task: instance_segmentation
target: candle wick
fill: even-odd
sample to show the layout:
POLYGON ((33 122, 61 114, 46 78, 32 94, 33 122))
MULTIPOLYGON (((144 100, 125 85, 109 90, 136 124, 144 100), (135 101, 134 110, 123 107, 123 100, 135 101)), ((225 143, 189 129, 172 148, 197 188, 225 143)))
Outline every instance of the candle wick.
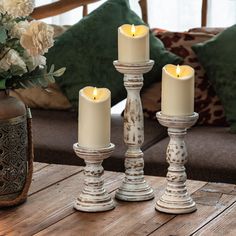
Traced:
POLYGON ((178 74, 177 77, 178 78, 181 76, 178 74))
POLYGON ((96 97, 94 95, 93 99, 96 100, 96 97))
POLYGON ((134 33, 133 36, 134 38, 134 33))

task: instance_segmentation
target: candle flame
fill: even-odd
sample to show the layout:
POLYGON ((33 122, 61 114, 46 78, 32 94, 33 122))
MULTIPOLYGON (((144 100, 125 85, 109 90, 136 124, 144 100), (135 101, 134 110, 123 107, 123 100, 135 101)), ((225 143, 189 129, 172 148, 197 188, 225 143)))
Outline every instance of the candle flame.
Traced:
POLYGON ((131 27, 131 32, 133 36, 135 36, 136 30, 136 29, 133 23, 131 27))
POLYGON ((179 65, 177 65, 176 70, 177 77, 181 76, 180 75, 181 70, 179 65))
POLYGON ((98 94, 97 89, 98 88, 94 87, 93 94, 93 99, 96 100, 98 94))

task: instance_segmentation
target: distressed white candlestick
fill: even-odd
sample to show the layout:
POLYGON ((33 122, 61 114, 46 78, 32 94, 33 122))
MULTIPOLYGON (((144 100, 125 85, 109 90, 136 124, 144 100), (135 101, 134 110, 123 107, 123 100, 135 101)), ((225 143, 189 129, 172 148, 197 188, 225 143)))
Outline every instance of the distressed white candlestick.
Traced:
POLYGON ((168 133, 170 137, 170 141, 167 148, 166 157, 167 161, 169 165, 167 176, 167 185, 164 193, 156 203, 156 210, 167 213, 176 214, 181 214, 188 213, 192 212, 196 210, 196 204, 188 193, 186 186, 186 182, 187 178, 184 165, 187 161, 187 152, 185 143, 184 138, 187 132, 187 129, 194 125, 198 118, 198 113, 193 113, 192 115, 186 116, 177 117, 164 115, 160 112, 157 113, 157 118, 160 124, 164 126, 168 127, 168 133))
POLYGON ((121 63, 118 61, 114 61, 114 65, 118 71, 124 75, 124 85, 127 91, 127 98, 125 110, 124 115, 124 141, 128 148, 125 154, 125 176, 124 180, 122 184, 116 193, 116 198, 121 200, 128 201, 140 201, 152 199, 154 196, 153 190, 144 179, 144 170, 143 172, 144 164, 143 153, 141 150, 141 146, 144 140, 144 131, 143 114, 141 101, 140 96, 140 91, 143 85, 143 74, 146 73, 152 69, 154 61, 150 60, 149 62, 137 64, 121 63))
POLYGON ((102 165, 103 160, 107 158, 111 155, 114 150, 115 145, 111 143, 108 147, 97 149, 89 149, 81 147, 76 142, 73 146, 75 153, 80 157, 85 160, 84 175, 85 176, 83 189, 79 196, 75 202, 74 207, 77 210, 87 212, 100 212, 110 210, 116 207, 111 197, 104 188, 104 182, 102 177, 104 172, 102 165))

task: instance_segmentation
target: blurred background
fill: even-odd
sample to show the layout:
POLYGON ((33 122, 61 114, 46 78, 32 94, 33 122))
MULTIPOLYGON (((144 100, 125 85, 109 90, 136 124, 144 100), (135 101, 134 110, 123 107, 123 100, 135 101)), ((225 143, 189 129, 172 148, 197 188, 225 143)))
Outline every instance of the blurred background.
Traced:
MULTIPOLYGON (((190 28, 199 27, 201 26, 201 8, 202 0, 148 0, 148 11, 149 17, 148 21, 151 28, 156 27, 166 29, 172 31, 184 31, 190 28)), ((226 27, 236 23, 236 0, 208 0, 208 7, 207 26, 212 27, 226 27)), ((63 25, 70 25, 75 23, 82 18, 82 8, 79 8, 66 13, 59 16, 54 17, 45 19, 47 23, 63 25)), ((141 16, 140 6, 139 8, 138 0, 129 0, 132 9, 140 16, 141 16)), ((57 0, 36 0, 36 6, 45 5, 45 4, 54 2, 57 0)), ((90 4, 88 8, 89 12, 90 12, 106 1, 104 0, 97 3, 90 4)))

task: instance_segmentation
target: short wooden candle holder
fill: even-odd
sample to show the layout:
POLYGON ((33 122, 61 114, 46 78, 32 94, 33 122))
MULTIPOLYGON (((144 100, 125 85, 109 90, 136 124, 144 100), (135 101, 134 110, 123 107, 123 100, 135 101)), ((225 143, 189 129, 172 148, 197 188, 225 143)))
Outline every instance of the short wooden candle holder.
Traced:
POLYGON ((187 161, 187 152, 185 143, 184 138, 187 132, 187 129, 194 125, 198 118, 198 114, 194 112, 191 116, 176 117, 168 116, 164 115, 160 112, 157 113, 157 118, 160 124, 164 126, 168 127, 168 133, 170 137, 170 141, 167 148, 167 156, 166 158, 169 165, 167 176, 167 186, 164 193, 161 197, 156 203, 156 210, 167 213, 178 214, 190 213, 196 210, 196 206, 194 202, 188 193, 186 186, 186 182, 187 178, 184 165, 187 161))
POLYGON ((84 168, 84 176, 85 176, 83 189, 79 196, 75 202, 74 207, 77 210, 85 212, 100 212, 110 210, 116 207, 111 197, 104 188, 104 182, 102 178, 104 171, 102 164, 103 160, 109 157, 112 153, 115 147, 115 145, 111 143, 108 147, 99 149, 90 150, 79 146, 77 142, 73 146, 76 155, 84 159, 86 165, 84 168))
POLYGON ((148 200, 154 198, 153 190, 147 183, 144 178, 144 170, 143 172, 144 164, 143 153, 141 150, 141 146, 144 140, 144 131, 143 114, 141 101, 140 96, 140 91, 143 85, 143 74, 149 72, 152 68, 155 62, 151 60, 149 62, 138 64, 125 64, 118 61, 114 61, 114 65, 117 70, 124 75, 124 85, 127 91, 127 98, 126 105, 124 113, 124 141, 128 148, 127 152, 125 154, 125 176, 124 180, 122 184, 116 193, 116 198, 120 200, 127 201, 141 201, 148 200))

